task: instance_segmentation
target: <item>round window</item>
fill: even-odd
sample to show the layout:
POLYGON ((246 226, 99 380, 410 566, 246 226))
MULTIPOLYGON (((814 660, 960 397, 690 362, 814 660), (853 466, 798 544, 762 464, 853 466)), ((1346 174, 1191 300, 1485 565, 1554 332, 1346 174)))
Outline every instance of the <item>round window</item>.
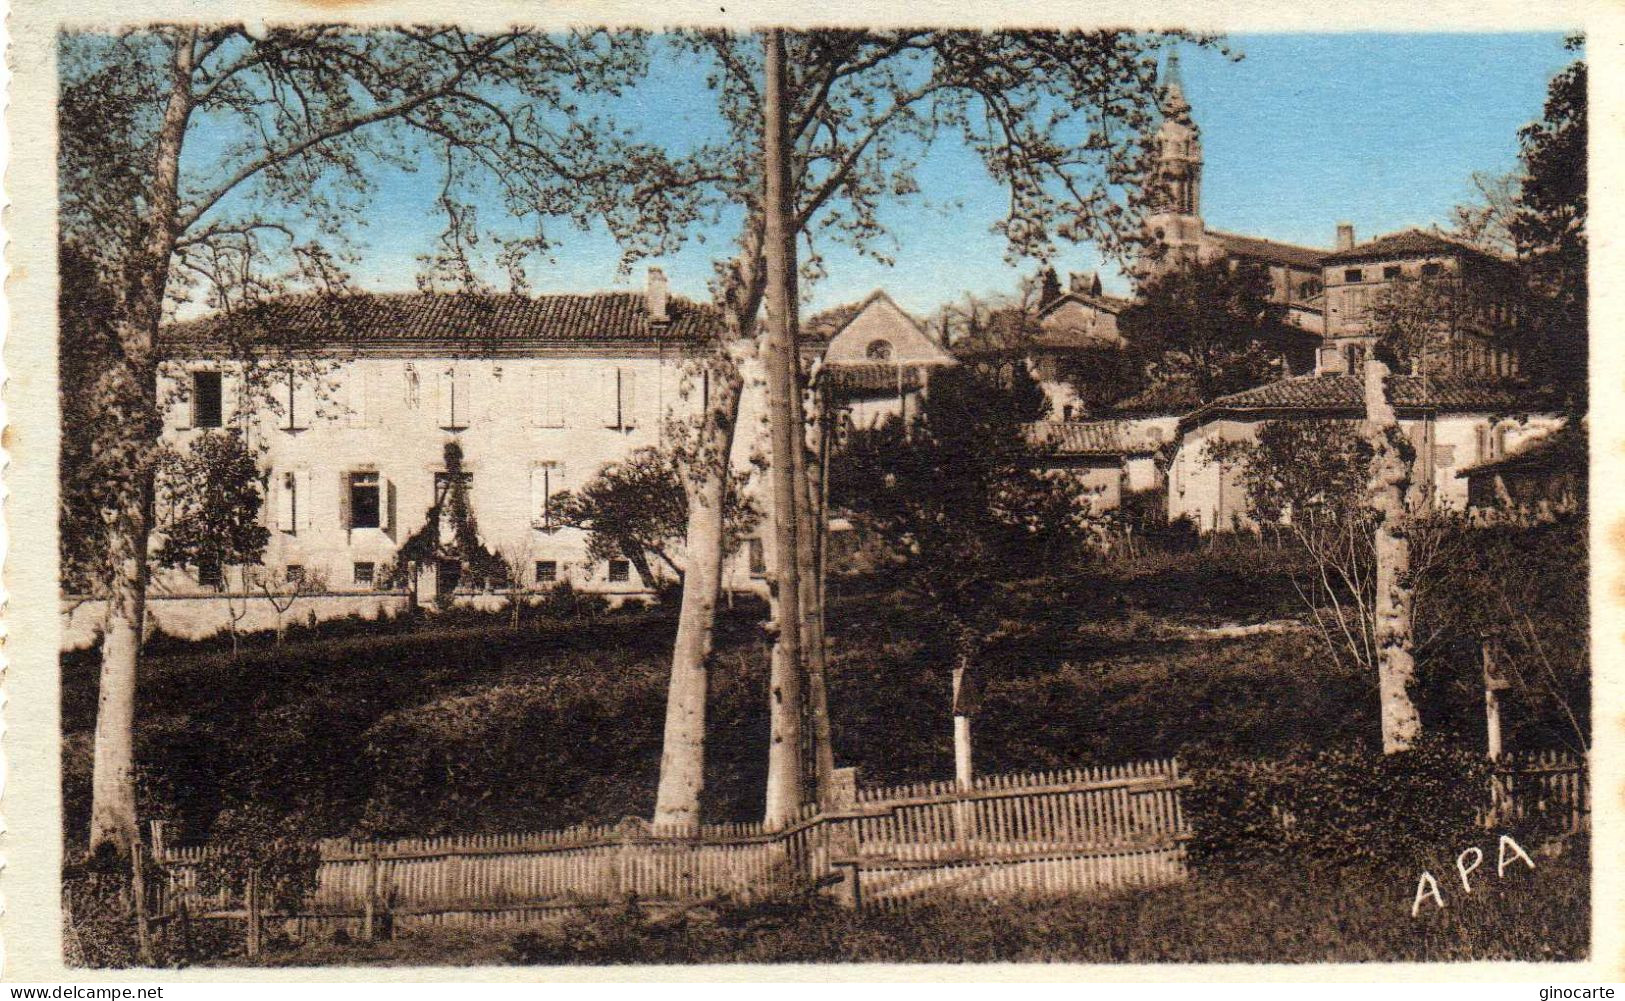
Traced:
POLYGON ((893 348, 890 341, 883 339, 877 339, 869 343, 866 349, 866 355, 868 359, 878 361, 891 361, 893 354, 893 348))

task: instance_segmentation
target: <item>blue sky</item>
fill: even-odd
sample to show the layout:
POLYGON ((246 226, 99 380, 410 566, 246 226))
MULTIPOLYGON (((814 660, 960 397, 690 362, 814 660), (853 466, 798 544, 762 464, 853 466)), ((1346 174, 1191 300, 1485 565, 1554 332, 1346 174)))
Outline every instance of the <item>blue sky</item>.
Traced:
MULTIPOLYGON (((1517 129, 1540 115, 1548 78, 1573 59, 1560 34, 1326 35, 1237 35, 1229 43, 1245 57, 1235 63, 1214 52, 1187 52, 1182 60, 1186 90, 1204 142, 1203 215, 1212 228, 1316 246, 1330 246, 1337 221, 1352 221, 1361 239, 1406 227, 1446 222, 1452 206, 1468 198, 1473 171, 1505 172, 1516 165, 1517 129)), ((945 139, 918 172, 924 196, 888 210, 886 218, 897 238, 891 267, 837 247, 825 247, 828 279, 806 290, 814 312, 884 287, 905 308, 923 315, 965 292, 1006 294, 1034 264, 1006 265, 1002 240, 989 231, 1001 203, 1000 191, 971 152, 945 139)), ((355 274, 360 285, 376 290, 413 288, 419 263, 437 231, 431 176, 385 175, 359 240, 363 255, 355 274)), ((528 271, 538 293, 636 287, 643 281, 641 264, 630 277, 616 277, 617 248, 604 233, 565 233, 552 262, 533 262, 528 271)), ((697 70, 665 64, 657 77, 665 88, 635 108, 634 126, 675 133, 703 128, 709 102, 697 70)), ((737 220, 730 221, 660 264, 679 293, 703 299, 715 259, 727 252, 737 220)), ((1063 273, 1103 267, 1091 247, 1065 247, 1055 263, 1063 273)), ((1127 283, 1108 267, 1102 275, 1108 290, 1127 291, 1127 283)))

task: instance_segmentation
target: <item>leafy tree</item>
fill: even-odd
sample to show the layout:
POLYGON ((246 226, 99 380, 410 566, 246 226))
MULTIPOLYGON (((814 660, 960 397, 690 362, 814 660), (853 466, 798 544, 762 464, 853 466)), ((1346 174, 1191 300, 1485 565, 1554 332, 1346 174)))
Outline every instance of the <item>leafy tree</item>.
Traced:
POLYGON ((90 844, 124 853, 137 841, 132 738, 160 401, 156 397, 159 329, 171 300, 201 294, 218 310, 238 309, 292 284, 322 293, 341 278, 330 253, 299 237, 314 231, 327 244, 344 245, 380 166, 416 166, 424 159, 441 169, 446 232, 430 262, 433 277, 465 280, 472 274, 471 249, 484 231, 466 198, 471 189, 495 190, 528 225, 501 241, 511 265, 547 243, 541 221, 562 216, 582 225, 604 219, 633 254, 659 248, 684 216, 676 199, 627 192, 654 179, 671 180, 656 154, 582 113, 573 92, 618 93, 643 70, 641 36, 605 34, 471 33, 444 27, 359 30, 330 24, 260 28, 226 25, 146 25, 108 34, 64 31, 59 40, 59 219, 64 236, 92 257, 112 300, 104 316, 116 352, 98 376, 92 404, 102 425, 117 432, 100 451, 112 496, 103 504, 108 590, 90 844))
POLYGON ((261 467, 240 430, 233 428, 222 432, 206 431, 196 437, 184 452, 169 450, 161 457, 157 481, 162 543, 155 556, 160 566, 207 568, 223 573, 229 568, 261 563, 271 533, 259 522, 267 474, 261 467))
POLYGON ((1072 349, 1060 361, 1059 372, 1060 378, 1070 385, 1088 414, 1108 413, 1118 404, 1144 390, 1148 386, 1147 367, 1144 357, 1136 350, 1105 344, 1072 349))
MULTIPOLYGON (((1193 263, 1167 271, 1141 288, 1139 298, 1119 316, 1119 328, 1129 353, 1139 360, 1152 384, 1190 387, 1203 402, 1265 383, 1279 376, 1282 345, 1293 333, 1287 324, 1285 305, 1274 301, 1268 269, 1254 262, 1220 260, 1193 263)), ((1077 384, 1080 393, 1089 393, 1087 384, 1077 384)))
MULTIPOLYGON (((808 278, 822 273, 817 241, 830 238, 877 257, 886 257, 882 205, 918 194, 917 166, 938 137, 956 132, 979 154, 993 178, 1010 189, 1008 211, 993 224, 1007 239, 1012 257, 1050 257, 1057 240, 1090 240, 1110 254, 1126 256, 1137 241, 1150 163, 1149 128, 1155 113, 1157 58, 1162 46, 1180 37, 1105 31, 978 32, 958 30, 884 31, 825 30, 787 33, 784 120, 792 187, 787 196, 790 235, 809 246, 801 271, 808 278)), ((747 208, 734 259, 719 264, 716 300, 726 335, 689 383, 704 405, 675 440, 691 515, 686 537, 691 555, 673 660, 667 736, 655 822, 689 824, 697 818, 703 768, 705 675, 721 581, 722 502, 738 413, 738 366, 766 289, 763 186, 759 172, 764 114, 763 51, 760 38, 705 31, 683 36, 681 47, 708 63, 727 137, 702 152, 707 165, 688 176, 706 179, 700 204, 747 208)), ((808 644, 813 725, 823 769, 828 715, 818 706, 823 644, 814 635, 808 644)), ((799 743, 776 735, 780 748, 799 743)))
MULTIPOLYGON (((506 560, 483 543, 469 497, 470 475, 464 472, 462 447, 455 441, 447 441, 443 448, 445 471, 443 479, 438 482, 435 498, 426 512, 423 525, 405 540, 398 549, 393 570, 397 578, 392 584, 411 587, 412 581, 399 578, 416 573, 422 567, 436 565, 443 561, 455 561, 460 568, 459 579, 483 588, 501 587, 509 582, 509 566, 506 560)), ((449 607, 454 595, 437 591, 436 600, 442 607, 449 607)))
MULTIPOLYGON (((685 574, 684 556, 680 551, 688 516, 687 501, 676 464, 669 452, 647 446, 603 467, 577 492, 563 492, 554 499, 561 524, 588 531, 588 555, 596 561, 625 556, 635 567, 644 586, 653 589, 657 583, 649 559, 658 559, 680 580, 685 574)), ((731 479, 725 504, 726 553, 733 553, 761 515, 754 501, 744 494, 747 476, 736 473, 731 479)))
POLYGON ((1047 414, 1046 398, 1018 355, 964 364, 937 374, 916 422, 907 428, 895 419, 872 430, 850 432, 832 466, 832 504, 849 509, 906 556, 905 580, 921 599, 921 610, 946 640, 954 674, 957 770, 962 780, 969 780, 969 720, 976 712, 981 682, 976 667, 981 652, 999 635, 1006 592, 1013 585, 1078 552, 1089 531, 1088 506, 1069 479, 1040 469, 1041 451, 1030 442, 1022 426, 1047 414))
POLYGON ((208 850, 198 868, 199 889, 206 894, 224 891, 242 899, 247 916, 246 949, 248 957, 256 957, 262 949, 264 912, 268 909, 296 909, 315 887, 319 861, 317 849, 298 818, 263 801, 238 803, 221 811, 214 821, 208 850))
MULTIPOLYGON (((1564 391, 1575 411, 1584 410, 1587 393, 1588 269, 1587 65, 1581 58, 1551 80, 1542 119, 1522 128, 1519 137, 1523 176, 1510 229, 1534 295, 1535 311, 1532 328, 1525 340, 1525 372, 1564 391)), ((1584 42, 1578 36, 1567 41, 1570 50, 1580 50, 1584 42)))

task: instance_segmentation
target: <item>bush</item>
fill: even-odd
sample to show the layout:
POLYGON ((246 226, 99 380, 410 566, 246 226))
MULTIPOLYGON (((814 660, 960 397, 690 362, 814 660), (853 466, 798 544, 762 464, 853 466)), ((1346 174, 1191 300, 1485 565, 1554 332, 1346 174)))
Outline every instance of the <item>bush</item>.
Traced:
POLYGON ((1198 864, 1220 867, 1268 860, 1292 863, 1366 861, 1409 865, 1437 853, 1438 848, 1467 843, 1480 834, 1476 816, 1489 803, 1488 764, 1481 754, 1433 740, 1410 752, 1387 755, 1364 749, 1337 749, 1294 753, 1275 760, 1219 759, 1192 762, 1195 785, 1183 797, 1195 833, 1190 852, 1198 864))

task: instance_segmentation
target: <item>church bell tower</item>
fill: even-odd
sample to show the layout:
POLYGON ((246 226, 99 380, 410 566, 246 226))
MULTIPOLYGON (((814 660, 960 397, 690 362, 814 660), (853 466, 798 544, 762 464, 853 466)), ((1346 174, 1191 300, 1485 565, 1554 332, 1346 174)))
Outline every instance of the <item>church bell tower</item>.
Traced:
POLYGON ((1156 166, 1150 192, 1150 211, 1146 220, 1147 234, 1153 244, 1150 272, 1159 273, 1178 263, 1197 260, 1203 241, 1203 224, 1200 212, 1202 157, 1199 131, 1190 114, 1191 108, 1183 92, 1178 53, 1170 52, 1163 74, 1160 105, 1162 121, 1156 139, 1156 166))

